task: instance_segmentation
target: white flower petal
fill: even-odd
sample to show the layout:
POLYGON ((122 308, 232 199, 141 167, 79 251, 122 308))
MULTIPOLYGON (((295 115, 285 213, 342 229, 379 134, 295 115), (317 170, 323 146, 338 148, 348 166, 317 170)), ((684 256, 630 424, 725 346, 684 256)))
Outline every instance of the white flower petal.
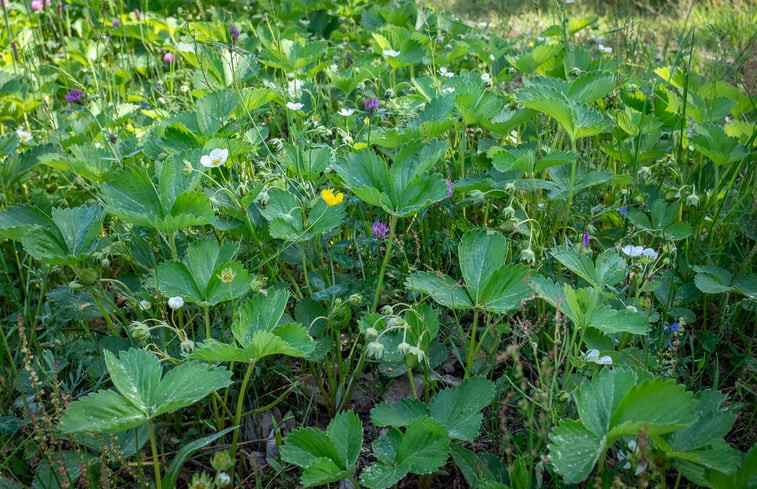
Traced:
POLYGON ((212 168, 215 166, 210 156, 208 155, 203 155, 200 160, 201 165, 205 167, 212 168))
POLYGON ((399 56, 400 52, 392 49, 387 49, 382 51, 382 54, 385 56, 394 58, 399 56))
POLYGON ((644 247, 640 246, 627 245, 621 248, 621 250, 623 253, 630 257, 637 257, 641 256, 644 250, 644 247))
POLYGON ((173 296, 168 299, 167 303, 170 308, 175 310, 180 308, 184 305, 184 301, 182 297, 178 296, 173 296))
POLYGON ((656 260, 658 256, 658 253, 654 250, 650 248, 645 248, 641 253, 642 257, 648 258, 652 260, 656 260))
POLYGON ((302 109, 304 105, 301 103, 287 102, 286 105, 290 110, 294 110, 294 111, 302 109))
POLYGON ((339 116, 340 115, 346 117, 353 115, 354 111, 354 109, 348 108, 343 108, 338 111, 339 116))

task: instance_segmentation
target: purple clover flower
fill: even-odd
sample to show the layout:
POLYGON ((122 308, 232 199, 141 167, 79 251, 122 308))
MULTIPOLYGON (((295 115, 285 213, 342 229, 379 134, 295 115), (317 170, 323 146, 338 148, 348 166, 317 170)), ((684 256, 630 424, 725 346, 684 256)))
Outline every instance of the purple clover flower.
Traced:
POLYGON ((447 192, 445 196, 446 200, 452 197, 454 192, 453 189, 454 188, 452 183, 450 179, 445 179, 445 183, 447 188, 447 192))
POLYGON ((164 64, 170 65, 174 63, 175 61, 175 57, 174 53, 170 52, 166 52, 164 56, 163 55, 163 60, 164 64))
POLYGON ((70 104, 82 104, 85 94, 84 92, 78 89, 71 89, 65 96, 65 101, 70 104))
POLYGON ((231 37, 234 43, 238 41, 240 35, 240 31, 239 30, 236 26, 232 25, 231 25, 228 30, 231 37))
POLYGON ((376 221, 371 225, 371 230, 372 236, 376 239, 386 239, 389 235, 390 229, 389 225, 384 222, 380 221, 376 221))
POLYGON ((364 108, 367 112, 371 113, 378 109, 380 104, 379 100, 375 98, 369 98, 364 101, 364 108))

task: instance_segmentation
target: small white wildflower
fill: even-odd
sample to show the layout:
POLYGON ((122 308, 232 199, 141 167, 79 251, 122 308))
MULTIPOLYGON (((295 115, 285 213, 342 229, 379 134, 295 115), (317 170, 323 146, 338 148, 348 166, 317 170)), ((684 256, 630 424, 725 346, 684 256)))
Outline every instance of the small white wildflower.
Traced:
POLYGON ((641 256, 644 251, 644 246, 639 246, 627 245, 623 247, 622 246, 621 250, 624 254, 632 258, 641 256))
POLYGON ((354 114, 354 109, 350 108, 341 108, 338 112, 339 115, 344 117, 348 117, 354 114))
POLYGON ((637 308, 632 305, 628 305, 627 307, 626 305, 626 311, 630 313, 635 313, 637 312, 637 308))
POLYGON ((146 311, 150 309, 151 307, 151 303, 148 301, 143 299, 139 301, 139 307, 142 311, 146 311))
POLYGON ((181 92, 184 93, 188 93, 190 89, 189 85, 185 84, 182 84, 180 88, 181 92))
POLYGON ((604 52, 605 46, 603 44, 599 43, 598 45, 597 43, 597 49, 600 51, 604 52))
POLYGON ((16 133, 21 143, 24 144, 32 141, 32 137, 31 133, 25 130, 21 127, 19 127, 16 131, 16 133))
POLYGON ((689 151, 693 151, 694 149, 693 145, 689 145, 688 148, 689 151))
POLYGON ((232 482, 230 475, 225 472, 218 472, 216 476, 215 483, 219 488, 223 488, 230 487, 232 482))
POLYGON ((595 363, 601 365, 612 365, 612 358, 607 355, 600 357, 599 350, 595 349, 590 349, 584 356, 587 361, 595 363))
POLYGON ((442 88, 442 92, 446 94, 450 94, 455 92, 455 88, 453 87, 447 87, 443 89, 442 88))
POLYGON ((642 252, 642 256, 651 260, 656 260, 658 256, 658 253, 654 250, 650 248, 645 248, 642 252))
POLYGON ((310 20, 306 19, 301 19, 298 21, 301 25, 306 26, 308 26, 310 24, 310 20))
POLYGON ((221 149, 217 148, 212 150, 208 155, 203 155, 200 161, 201 165, 208 168, 215 168, 220 166, 224 164, 227 160, 229 153, 228 149, 221 149))
POLYGON ((399 56, 401 52, 391 49, 386 49, 382 51, 382 54, 387 57, 390 57, 395 58, 399 56))
POLYGON ((496 60, 495 59, 495 58, 494 54, 490 54, 489 56, 489 60, 492 61, 496 60))
POLYGON ((295 111, 302 109, 304 105, 301 103, 287 102, 286 105, 288 109, 295 111))
POLYGON ((604 50, 605 53, 611 54, 613 51, 612 47, 608 46, 606 46, 604 50))
POLYGON ((488 73, 482 73, 481 76, 481 80, 485 83, 489 83, 491 80, 491 75, 488 73))
POLYGON ((184 301, 182 297, 180 296, 174 296, 169 298, 167 302, 169 307, 174 310, 179 309, 184 305, 184 301))

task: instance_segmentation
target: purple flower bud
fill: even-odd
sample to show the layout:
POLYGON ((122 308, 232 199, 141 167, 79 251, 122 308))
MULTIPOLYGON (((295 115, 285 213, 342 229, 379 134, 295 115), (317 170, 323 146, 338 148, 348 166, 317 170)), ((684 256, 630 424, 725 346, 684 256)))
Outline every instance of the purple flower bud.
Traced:
POLYGON ((447 193, 445 197, 447 199, 451 198, 453 195, 453 186, 452 182, 448 179, 444 179, 447 187, 447 193))
POLYGON ((232 42, 237 42, 239 38, 240 34, 239 30, 236 26, 232 25, 229 28, 229 33, 232 39, 232 42))
POLYGON ((78 104, 82 103, 84 96, 84 92, 78 89, 73 89, 68 92, 65 97, 66 102, 72 104, 78 104))
POLYGON ((369 98, 364 101, 364 109, 369 113, 373 112, 379 108, 380 102, 378 99, 374 98, 369 98))
POLYGON ((388 237, 390 230, 389 225, 381 221, 376 221, 371 225, 371 230, 372 236, 376 239, 385 239, 388 237))
POLYGON ((584 236, 583 234, 582 247, 584 248, 588 247, 589 243, 590 235, 588 231, 585 231, 584 236))
POLYGON ((121 21, 118 19, 113 19, 111 24, 112 28, 116 28, 122 25, 121 21))
POLYGON ((168 65, 174 64, 175 60, 175 55, 171 52, 167 52, 163 57, 163 62, 168 65))

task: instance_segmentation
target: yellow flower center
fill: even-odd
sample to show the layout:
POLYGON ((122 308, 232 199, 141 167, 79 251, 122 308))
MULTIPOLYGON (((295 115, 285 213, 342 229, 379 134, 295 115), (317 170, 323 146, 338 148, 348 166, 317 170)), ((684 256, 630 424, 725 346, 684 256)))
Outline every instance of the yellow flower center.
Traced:
POLYGON ((321 196, 328 206, 332 206, 340 204, 343 201, 344 195, 342 192, 337 192, 336 195, 332 189, 326 189, 321 191, 321 196))

